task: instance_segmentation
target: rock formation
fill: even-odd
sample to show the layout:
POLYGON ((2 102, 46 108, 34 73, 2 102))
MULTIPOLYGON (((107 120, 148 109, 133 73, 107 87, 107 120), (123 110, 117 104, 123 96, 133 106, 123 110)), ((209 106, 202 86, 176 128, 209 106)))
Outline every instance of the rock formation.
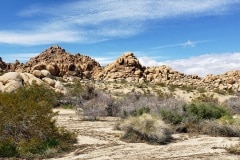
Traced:
MULTIPOLYGON (((13 64, 8 64, 2 61, 0 57, 0 71, 14 71, 21 72, 21 77, 31 76, 23 72, 31 73, 31 75, 49 85, 54 88, 59 83, 52 79, 52 76, 60 76, 66 79, 74 77, 99 80, 108 81, 120 81, 125 80, 129 82, 139 82, 137 83, 147 82, 159 84, 162 83, 174 85, 181 87, 184 86, 191 86, 195 88, 204 88, 208 90, 213 90, 217 89, 222 90, 234 90, 240 91, 240 71, 230 71, 226 73, 219 75, 208 75, 202 79, 196 75, 186 75, 174 70, 170 67, 165 65, 153 67, 145 67, 140 64, 138 59, 130 52, 125 53, 121 56, 114 62, 104 67, 101 67, 100 64, 90 57, 79 54, 72 55, 66 52, 65 50, 58 46, 52 46, 44 51, 39 55, 30 59, 26 64, 20 64, 18 60, 13 64)), ((9 81, 12 86, 20 86, 19 78, 16 82, 9 81)), ((0 88, 3 88, 3 84, 7 88, 9 88, 5 85, 9 82, 1 81, 0 84, 0 88)))
POLYGON ((4 61, 3 63, 1 56, 0 58, 0 72, 5 70, 7 67, 7 65, 4 61))
POLYGON ((118 80, 122 80, 133 81, 138 82, 143 76, 144 67, 140 64, 138 60, 134 55, 133 53, 129 52, 127 52, 116 60, 116 61, 104 67, 103 70, 102 70, 94 75, 95 80, 96 79, 100 79, 109 81, 118 80))
MULTIPOLYGON (((10 72, 6 73, 1 76, 0 77, 0 92, 11 92, 16 90, 17 89, 26 85, 31 85, 35 83, 39 85, 45 85, 53 89, 57 92, 66 93, 66 90, 62 83, 56 80, 50 78, 50 77, 42 75, 42 79, 36 77, 32 74, 28 73, 27 73, 10 72)), ((48 75, 50 75, 50 73, 49 72, 45 70, 44 72, 48 72, 47 76, 48 75)))
POLYGON ((91 58, 90 57, 79 54, 73 55, 66 52, 65 51, 65 50, 58 46, 52 46, 43 52, 39 55, 35 57, 30 59, 27 63, 17 68, 17 71, 24 72, 33 73, 35 69, 36 70, 48 70, 52 75, 57 76, 62 76, 67 75, 83 77, 87 78, 91 78, 93 73, 101 67, 100 64, 91 58))

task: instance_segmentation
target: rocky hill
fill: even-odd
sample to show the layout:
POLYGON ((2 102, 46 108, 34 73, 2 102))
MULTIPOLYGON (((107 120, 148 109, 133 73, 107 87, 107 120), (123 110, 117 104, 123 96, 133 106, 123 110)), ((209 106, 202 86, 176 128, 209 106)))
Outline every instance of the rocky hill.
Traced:
POLYGON ((131 52, 125 53, 112 63, 105 66, 106 67, 101 67, 100 64, 93 59, 91 57, 79 54, 75 54, 75 55, 68 53, 62 48, 58 46, 52 46, 41 53, 37 56, 32 58, 25 64, 21 64, 17 61, 13 64, 8 64, 4 62, 0 58, 0 70, 5 70, 12 71, 33 73, 35 76, 39 77, 38 73, 42 70, 48 70, 51 75, 63 77, 64 76, 76 76, 82 78, 99 80, 106 81, 123 81, 140 83, 147 82, 159 84, 174 85, 179 86, 177 87, 190 86, 196 88, 204 88, 210 90, 233 90, 238 91, 240 88, 240 71, 230 71, 226 73, 219 75, 207 75, 206 77, 202 78, 196 75, 186 75, 174 70, 170 67, 165 65, 153 67, 148 67, 142 66, 137 58, 131 52))
POLYGON ((79 54, 72 55, 72 54, 66 52, 65 50, 58 46, 53 46, 47 49, 39 55, 30 59, 28 62, 23 65, 18 67, 16 70, 22 72, 27 72, 31 73, 35 70, 48 70, 52 75, 57 76, 63 76, 65 75, 82 77, 89 78, 91 78, 93 73, 99 69, 101 68, 100 64, 93 59, 88 56, 83 55, 79 54))

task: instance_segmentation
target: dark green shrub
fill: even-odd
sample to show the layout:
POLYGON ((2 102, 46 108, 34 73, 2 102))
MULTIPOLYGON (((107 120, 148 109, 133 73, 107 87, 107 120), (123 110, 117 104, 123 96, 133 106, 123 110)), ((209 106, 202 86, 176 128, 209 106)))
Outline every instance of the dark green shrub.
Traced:
POLYGON ((222 116, 229 115, 229 114, 226 109, 222 106, 210 103, 193 103, 188 105, 184 108, 186 116, 187 117, 192 116, 196 116, 197 120, 210 119, 218 119, 222 117, 222 116))
POLYGON ((6 157, 17 156, 17 152, 16 147, 12 141, 8 139, 1 139, 0 142, 0 157, 6 157))
POLYGON ((165 109, 167 110, 161 110, 160 113, 163 120, 168 123, 175 124, 173 125, 179 124, 181 123, 183 119, 182 115, 181 115, 177 112, 173 110, 169 110, 165 109))
POLYGON ((10 93, 0 93, 0 153, 1 151, 0 157, 6 156, 7 157, 15 156, 25 158, 33 157, 36 155, 43 155, 47 150, 51 148, 55 148, 59 151, 62 151, 62 148, 68 148, 76 139, 75 134, 71 133, 56 126, 55 121, 53 117, 57 115, 52 110, 56 100, 55 93, 51 90, 42 86, 34 85, 32 86, 26 87, 18 89, 16 92, 10 93))

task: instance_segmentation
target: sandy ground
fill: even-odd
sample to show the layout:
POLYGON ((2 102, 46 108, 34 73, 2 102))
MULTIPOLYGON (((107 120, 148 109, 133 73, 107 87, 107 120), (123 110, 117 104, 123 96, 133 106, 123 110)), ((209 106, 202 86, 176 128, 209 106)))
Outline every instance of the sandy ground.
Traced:
POLYGON ((176 141, 166 145, 151 145, 144 143, 127 143, 120 140, 120 138, 123 133, 117 130, 114 130, 114 126, 119 119, 111 117, 103 118, 99 121, 92 122, 90 121, 83 121, 80 117, 76 115, 74 110, 60 109, 55 109, 55 111, 59 111, 59 115, 57 118, 57 124, 61 126, 65 126, 67 129, 76 131, 78 134, 78 141, 77 148, 74 152, 63 155, 61 158, 54 158, 61 160, 114 160, 145 160, 162 159, 167 160, 171 159, 178 160, 202 159, 207 160, 235 160, 240 159, 240 156, 229 154, 222 148, 227 146, 236 144, 239 142, 239 138, 213 137, 208 136, 204 135, 194 136, 190 136, 187 134, 176 134, 172 136, 177 139, 176 141))

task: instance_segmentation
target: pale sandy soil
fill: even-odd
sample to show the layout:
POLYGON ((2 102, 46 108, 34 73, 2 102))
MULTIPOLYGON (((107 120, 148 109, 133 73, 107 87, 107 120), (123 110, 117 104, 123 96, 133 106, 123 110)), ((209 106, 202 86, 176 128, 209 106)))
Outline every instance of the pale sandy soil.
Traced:
POLYGON ((55 109, 55 111, 59 111, 59 115, 57 118, 57 124, 61 126, 65 126, 67 129, 77 131, 78 135, 78 139, 77 148, 74 152, 63 155, 61 158, 56 158, 54 159, 71 160, 114 160, 148 160, 159 159, 190 160, 194 159, 215 160, 235 160, 240 159, 240 157, 228 153, 222 148, 231 145, 239 143, 239 138, 213 137, 208 136, 204 135, 196 136, 190 136, 187 134, 178 134, 172 135, 176 138, 175 142, 165 145, 151 145, 144 143, 127 143, 120 140, 120 136, 123 135, 121 131, 114 130, 114 126, 119 119, 111 117, 103 118, 102 117, 102 121, 90 122, 92 121, 83 121, 80 117, 76 115, 74 110, 59 109, 55 109))

